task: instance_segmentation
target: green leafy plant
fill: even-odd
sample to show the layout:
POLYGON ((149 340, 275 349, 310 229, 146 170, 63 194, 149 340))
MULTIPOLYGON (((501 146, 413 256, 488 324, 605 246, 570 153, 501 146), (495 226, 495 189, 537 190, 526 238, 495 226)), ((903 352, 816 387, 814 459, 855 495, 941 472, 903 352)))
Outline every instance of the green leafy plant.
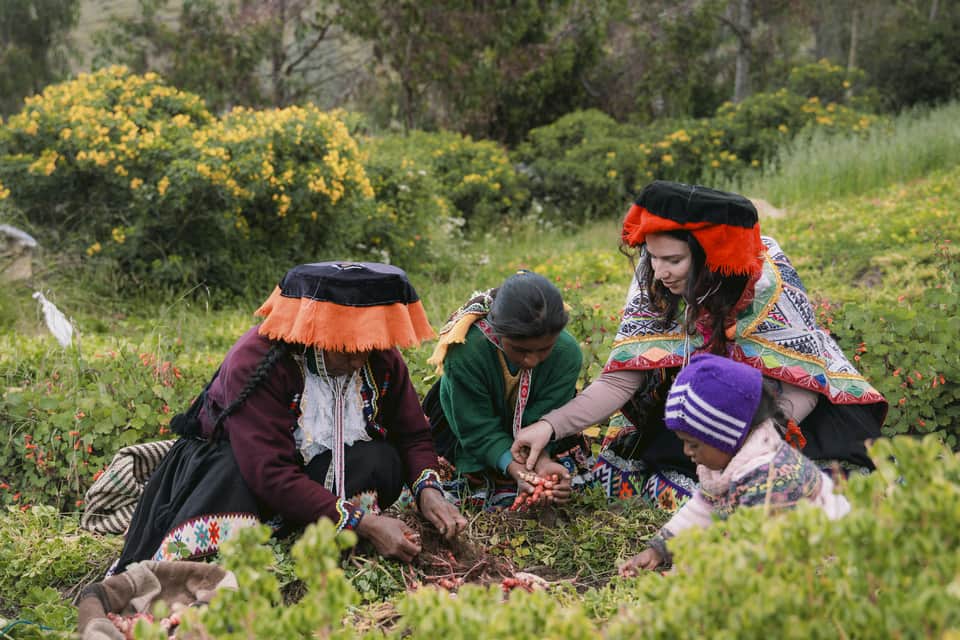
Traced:
MULTIPOLYGON (((0 616, 23 619, 55 629, 66 630, 76 625, 76 611, 69 600, 78 595, 83 586, 100 578, 120 549, 120 539, 93 536, 79 528, 79 518, 75 515, 65 515, 50 506, 34 506, 24 510, 9 506, 0 513, 0 616)), ((27 633, 40 631, 36 627, 25 626, 16 632, 16 637, 28 637, 27 633)))

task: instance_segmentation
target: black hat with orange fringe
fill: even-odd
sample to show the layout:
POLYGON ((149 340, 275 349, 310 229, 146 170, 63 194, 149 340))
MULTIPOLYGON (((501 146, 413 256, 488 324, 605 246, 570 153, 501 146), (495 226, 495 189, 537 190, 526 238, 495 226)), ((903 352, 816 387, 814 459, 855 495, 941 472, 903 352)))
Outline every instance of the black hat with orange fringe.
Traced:
POLYGON ((624 220, 621 238, 631 246, 641 246, 649 233, 682 230, 690 232, 704 249, 707 268, 725 275, 735 274, 756 276, 761 272, 764 248, 761 241, 757 211, 752 202, 744 196, 700 186, 659 180, 651 183, 644 188, 624 220))
POLYGON ((299 265, 288 271, 268 299, 255 313, 265 318, 259 328, 259 334, 271 339, 341 352, 353 352, 415 346, 435 335, 416 292, 402 269, 387 264, 358 262, 324 262, 299 265))

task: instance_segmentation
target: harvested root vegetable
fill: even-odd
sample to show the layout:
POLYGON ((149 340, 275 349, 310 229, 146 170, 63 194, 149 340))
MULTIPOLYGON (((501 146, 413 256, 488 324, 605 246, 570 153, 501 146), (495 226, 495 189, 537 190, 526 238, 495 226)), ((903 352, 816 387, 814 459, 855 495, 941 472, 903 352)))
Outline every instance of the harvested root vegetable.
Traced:
POLYGON ((520 472, 520 478, 535 488, 532 493, 519 492, 514 502, 509 508, 510 511, 522 511, 539 504, 546 504, 554 501, 554 497, 553 490, 559 482, 561 478, 556 474, 552 474, 547 477, 542 477, 534 473, 524 472, 520 472))

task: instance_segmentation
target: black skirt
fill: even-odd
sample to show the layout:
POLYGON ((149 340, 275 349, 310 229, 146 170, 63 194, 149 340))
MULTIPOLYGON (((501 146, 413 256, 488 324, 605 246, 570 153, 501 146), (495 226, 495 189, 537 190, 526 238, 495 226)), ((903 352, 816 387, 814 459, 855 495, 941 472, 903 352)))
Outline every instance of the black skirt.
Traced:
MULTIPOLYGON (((112 573, 123 572, 128 564, 142 560, 199 559, 217 553, 220 544, 238 529, 269 519, 278 534, 288 534, 300 528, 283 522, 255 497, 242 478, 229 442, 225 439, 213 441, 184 436, 174 444, 147 482, 132 518, 120 557, 112 573)), ((386 508, 398 499, 404 485, 403 465, 396 449, 385 440, 359 441, 345 449, 345 496, 363 496, 367 507, 386 508)), ((310 478, 322 484, 331 461, 331 453, 327 451, 313 458, 303 469, 310 478)))

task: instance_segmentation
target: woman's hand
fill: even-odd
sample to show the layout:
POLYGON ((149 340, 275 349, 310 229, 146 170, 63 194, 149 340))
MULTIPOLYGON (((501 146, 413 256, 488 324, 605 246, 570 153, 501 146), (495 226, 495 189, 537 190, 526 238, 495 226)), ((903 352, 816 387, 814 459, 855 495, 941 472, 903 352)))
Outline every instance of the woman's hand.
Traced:
POLYGON ((432 487, 424 487, 420 493, 419 498, 419 508, 421 512, 437 529, 447 540, 453 540, 467 527, 467 520, 456 507, 444 498, 442 491, 432 487))
POLYGON ((534 472, 542 478, 550 478, 555 474, 559 479, 552 488, 552 501, 562 505, 570 500, 572 491, 570 474, 566 467, 560 463, 553 460, 548 456, 541 456, 536 465, 534 472))
POLYGON ((525 466, 528 471, 534 471, 541 454, 553 435, 553 428, 548 422, 540 420, 521 429, 514 441, 511 450, 512 457, 525 466))
POLYGON ((664 560, 658 551, 652 548, 648 548, 638 554, 630 558, 619 567, 618 572, 621 577, 633 577, 638 576, 641 570, 653 570, 662 564, 664 560))
POLYGON ((385 556, 399 559, 405 562, 409 562, 422 551, 417 534, 407 525, 399 520, 366 512, 356 529, 357 534, 370 541, 380 554, 385 556))

